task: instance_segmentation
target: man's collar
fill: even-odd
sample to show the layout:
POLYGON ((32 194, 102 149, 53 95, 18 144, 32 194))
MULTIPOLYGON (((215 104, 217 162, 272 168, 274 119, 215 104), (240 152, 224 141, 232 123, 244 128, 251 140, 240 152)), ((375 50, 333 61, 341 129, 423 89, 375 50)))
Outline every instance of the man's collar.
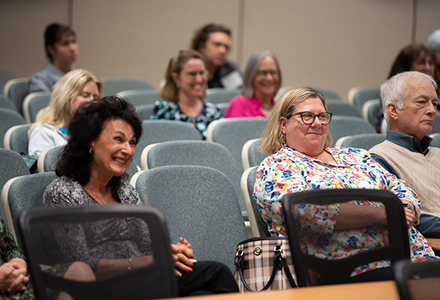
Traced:
POLYGON ((388 130, 386 139, 409 150, 413 152, 417 152, 422 153, 425 155, 429 152, 429 146, 432 140, 432 138, 428 136, 424 136, 420 142, 416 137, 415 139, 415 137, 398 132, 390 130, 388 130))

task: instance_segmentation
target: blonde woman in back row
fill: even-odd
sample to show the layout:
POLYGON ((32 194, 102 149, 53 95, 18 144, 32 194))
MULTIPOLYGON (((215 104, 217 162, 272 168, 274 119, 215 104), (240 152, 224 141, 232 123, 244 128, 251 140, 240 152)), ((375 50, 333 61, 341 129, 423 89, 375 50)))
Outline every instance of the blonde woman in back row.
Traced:
POLYGON ((41 115, 38 119, 36 124, 31 127, 28 134, 29 138, 29 142, 28 151, 29 155, 39 156, 42 151, 47 148, 66 144, 68 131, 66 127, 73 112, 83 103, 102 96, 102 84, 98 77, 90 72, 83 69, 77 69, 66 74, 55 84, 50 101, 49 106, 42 111, 41 115))

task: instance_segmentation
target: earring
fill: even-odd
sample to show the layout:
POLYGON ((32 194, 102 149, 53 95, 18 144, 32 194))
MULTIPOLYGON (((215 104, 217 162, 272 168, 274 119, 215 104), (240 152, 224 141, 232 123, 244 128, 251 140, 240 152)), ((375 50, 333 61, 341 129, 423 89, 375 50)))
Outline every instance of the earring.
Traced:
POLYGON ((89 150, 89 154, 93 153, 92 152, 92 148, 90 146, 89 150))
POLYGON ((180 85, 176 84, 176 88, 179 89, 180 89, 180 85))

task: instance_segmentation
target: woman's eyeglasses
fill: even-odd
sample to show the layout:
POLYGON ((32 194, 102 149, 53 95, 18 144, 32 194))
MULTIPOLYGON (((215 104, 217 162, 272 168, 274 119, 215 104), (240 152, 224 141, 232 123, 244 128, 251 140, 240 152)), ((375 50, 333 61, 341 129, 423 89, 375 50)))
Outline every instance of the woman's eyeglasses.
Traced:
POLYGON ((272 77, 279 76, 278 71, 274 70, 257 70, 256 73, 257 76, 262 77, 268 77, 270 74, 272 77))
POLYGON ((208 71, 206 70, 202 71, 200 71, 196 72, 198 71, 188 72, 186 73, 187 75, 193 78, 197 77, 197 75, 199 75, 203 77, 207 77, 208 75, 208 71))
POLYGON ((300 115, 301 118, 304 124, 310 125, 310 124, 314 123, 316 116, 322 125, 326 125, 330 123, 332 118, 332 113, 326 112, 315 114, 311 112, 305 111, 307 112, 300 112, 292 114, 291 116, 300 115))

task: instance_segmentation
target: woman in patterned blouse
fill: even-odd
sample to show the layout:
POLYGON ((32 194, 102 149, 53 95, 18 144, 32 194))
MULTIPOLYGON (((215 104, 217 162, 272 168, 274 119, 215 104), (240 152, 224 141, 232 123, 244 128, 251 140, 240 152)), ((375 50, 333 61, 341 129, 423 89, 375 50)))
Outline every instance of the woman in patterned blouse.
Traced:
MULTIPOLYGON (((328 112, 324 96, 317 90, 310 88, 298 88, 287 92, 275 106, 263 133, 260 150, 272 154, 263 161, 258 168, 254 192, 254 198, 258 205, 261 214, 272 234, 279 235, 285 234, 284 219, 280 201, 283 194, 315 189, 356 188, 377 189, 386 189, 396 194, 402 202, 410 205, 411 209, 404 208, 409 234, 412 260, 423 260, 438 259, 427 241, 413 226, 418 220, 420 212, 420 202, 415 192, 403 181, 389 173, 373 160, 366 150, 354 148, 330 148, 331 142, 328 126, 331 120, 332 114, 328 112)), ((387 241, 387 231, 381 228, 387 225, 385 209, 380 203, 361 201, 353 201, 336 205, 324 205, 313 211, 307 206, 297 210, 297 214, 310 217, 300 224, 311 229, 321 237, 315 244, 307 244, 308 252, 322 258, 333 259, 346 257, 361 251, 384 245, 387 241), (367 230, 377 223, 382 230, 367 230), (321 245, 323 240, 327 240, 325 247, 321 245)), ((352 281, 363 281, 389 279, 391 274, 389 261, 378 261, 356 268, 352 274, 352 281)))
POLYGON ((214 104, 204 101, 208 75, 202 55, 198 52, 194 50, 183 50, 175 57, 171 58, 165 76, 165 85, 161 91, 161 95, 162 99, 156 102, 150 119, 158 119, 173 120, 185 122, 192 124, 201 134, 204 140, 206 137, 206 131, 208 126, 212 121, 223 118, 221 110, 214 104))

